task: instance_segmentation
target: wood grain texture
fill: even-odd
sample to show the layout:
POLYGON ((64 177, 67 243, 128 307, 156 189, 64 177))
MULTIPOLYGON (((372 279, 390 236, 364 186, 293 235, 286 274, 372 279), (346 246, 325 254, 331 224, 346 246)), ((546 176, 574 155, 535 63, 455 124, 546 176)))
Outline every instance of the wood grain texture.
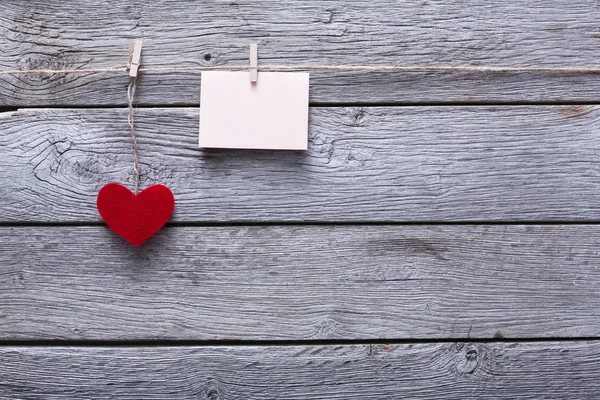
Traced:
POLYGON ((599 267, 600 225, 496 226, 363 226, 167 227, 140 249, 131 246, 104 227, 25 227, 0 229, 0 338, 7 340, 161 340, 239 340, 422 339, 597 337, 600 333, 600 272, 599 267))
MULTIPOLYGON (((600 215, 598 153, 600 146, 600 108, 596 106, 500 106, 496 107, 387 107, 313 108, 310 113, 309 150, 305 152, 199 150, 198 144, 198 108, 139 109, 136 115, 142 178, 141 187, 156 183, 167 184, 175 194, 176 206, 172 222, 333 221, 532 221, 597 220, 600 215)), ((30 109, 0 114, 0 222, 100 222, 94 201, 101 186, 112 181, 132 184, 132 151, 125 109, 30 109)))
MULTIPOLYGON (((133 39, 144 39, 143 65, 152 68, 189 68, 248 64, 248 43, 259 43, 259 63, 263 65, 367 65, 533 67, 600 67, 597 55, 600 11, 599 3, 588 0, 547 0, 490 2, 485 0, 470 1, 467 8, 462 2, 409 0, 401 3, 389 0, 332 1, 326 0, 276 2, 267 0, 205 1, 133 1, 101 0, 92 5, 78 1, 17 0, 0 3, 0 70, 108 68, 126 66, 133 39)), ((599 101, 600 73, 440 73, 314 72, 311 77, 311 100, 316 103, 381 102, 407 103, 422 102, 540 101, 599 101)), ((111 105, 126 103, 127 73, 111 73, 0 75, 0 106, 111 105)), ((155 72, 142 74, 137 95, 141 104, 198 104, 200 77, 198 72, 155 72)))
POLYGON ((456 399, 474 398, 565 399, 595 398, 600 388, 597 372, 600 368, 600 343, 592 342, 491 343, 454 343, 393 345, 254 347, 138 347, 128 348, 18 347, 0 348, 0 398, 55 399, 63 398, 126 399, 268 399, 429 399, 433 398, 456 399))

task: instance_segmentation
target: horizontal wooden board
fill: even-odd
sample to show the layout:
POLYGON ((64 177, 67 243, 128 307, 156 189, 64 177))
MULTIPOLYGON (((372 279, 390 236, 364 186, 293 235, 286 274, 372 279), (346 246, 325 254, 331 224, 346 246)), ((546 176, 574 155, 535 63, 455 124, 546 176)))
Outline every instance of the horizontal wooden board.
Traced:
MULTIPOLYGON (((338 221, 478 221, 597 220, 600 214, 600 170, 597 165, 600 142, 600 108, 596 106, 499 106, 495 107, 378 107, 312 108, 310 113, 309 148, 308 152, 200 150, 197 145, 199 117, 198 108, 139 109, 136 116, 143 187, 155 183, 167 184, 175 193, 176 207, 172 222, 338 221)), ((114 181, 132 185, 132 147, 125 109, 29 109, 0 114, 0 222, 100 222, 95 203, 101 185, 114 181)))
POLYGON ((422 339, 595 337, 600 336, 600 271, 599 267, 600 225, 536 226, 355 226, 167 227, 141 248, 134 248, 104 227, 5 227, 0 229, 0 340, 74 340, 233 340, 422 339))
MULTIPOLYGON (((590 0, 470 1, 468 6, 452 0, 420 1, 363 0, 350 2, 341 0, 283 1, 228 0, 139 2, 108 0, 93 2, 37 0, 14 0, 0 4, 0 70, 79 69, 126 68, 130 48, 134 39, 144 39, 143 66, 156 70, 143 73, 137 96, 142 104, 193 104, 199 101, 199 71, 156 71, 160 69, 184 69, 220 66, 243 66, 248 64, 248 43, 259 43, 259 65, 343 65, 452 67, 467 66, 512 67, 600 67, 598 47, 600 8, 590 0)), ((411 103, 418 102, 545 101, 599 101, 600 74, 595 73, 371 72, 315 71, 312 75, 311 100, 320 103, 377 102, 411 103)), ((47 73, 0 75, 0 106, 113 105, 126 103, 127 72, 104 73, 47 73)))
POLYGON ((600 388, 598 373, 600 366, 600 343, 592 342, 488 343, 384 344, 380 345, 259 347, 83 347, 0 347, 0 395, 4 398, 51 399, 65 398, 124 399, 304 399, 429 399, 433 398, 456 399, 474 398, 483 399, 510 398, 535 399, 595 398, 600 388))

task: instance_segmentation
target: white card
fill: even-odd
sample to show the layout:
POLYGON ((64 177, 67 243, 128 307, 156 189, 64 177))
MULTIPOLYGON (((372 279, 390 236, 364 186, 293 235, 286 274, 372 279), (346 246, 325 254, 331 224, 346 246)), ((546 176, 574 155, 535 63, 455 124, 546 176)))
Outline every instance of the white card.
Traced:
POLYGON ((308 142, 308 110, 309 74, 301 72, 259 72, 257 82, 251 84, 249 72, 207 71, 201 73, 200 126, 199 147, 218 148, 268 149, 297 150, 306 150, 308 142))

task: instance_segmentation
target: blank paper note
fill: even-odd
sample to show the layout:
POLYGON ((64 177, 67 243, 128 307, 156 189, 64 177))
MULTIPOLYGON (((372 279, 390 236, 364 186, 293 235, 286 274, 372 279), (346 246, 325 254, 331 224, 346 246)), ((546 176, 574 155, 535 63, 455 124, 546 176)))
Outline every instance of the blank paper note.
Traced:
POLYGON ((274 149, 291 150, 306 150, 308 142, 308 114, 309 74, 300 72, 259 72, 257 82, 251 84, 249 72, 207 71, 202 73, 201 81, 199 146, 207 148, 274 149))

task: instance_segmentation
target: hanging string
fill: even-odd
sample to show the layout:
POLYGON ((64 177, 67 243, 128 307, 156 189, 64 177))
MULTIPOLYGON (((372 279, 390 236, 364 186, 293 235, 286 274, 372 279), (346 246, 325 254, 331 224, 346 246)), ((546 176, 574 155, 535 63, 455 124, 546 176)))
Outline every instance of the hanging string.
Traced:
MULTIPOLYGON (((379 71, 422 72, 463 72, 500 73, 519 73, 534 72, 580 74, 585 73, 600 74, 600 67, 500 67, 478 66, 415 66, 383 65, 379 66, 371 65, 305 65, 291 66, 265 65, 258 68, 263 71, 370 71, 375 72, 379 71)), ((74 69, 55 69, 8 70, 0 71, 0 75, 56 74, 77 74, 100 73, 120 73, 127 72, 127 67, 114 67, 110 68, 74 69)), ((140 72, 195 72, 223 70, 224 71, 247 71, 249 66, 207 66, 205 67, 151 67, 139 68, 140 72)))
MULTIPOLYGON (((266 71, 374 71, 427 72, 541 72, 564 73, 600 73, 600 67, 559 67, 555 68, 545 67, 497 67, 475 66, 410 66, 388 65, 375 66, 371 65, 300 65, 296 66, 284 65, 267 65, 263 66, 259 66, 259 70, 266 71)), ((236 71, 245 71, 250 68, 247 66, 216 66, 212 67, 190 67, 186 68, 178 67, 157 67, 142 69, 148 72, 174 72, 197 71, 227 70, 236 71)))
POLYGON ((133 153, 134 185, 135 189, 134 193, 138 194, 140 175, 139 169, 138 154, 138 150, 136 134, 134 124, 134 114, 133 101, 137 85, 137 78, 133 76, 127 90, 128 104, 128 122, 130 129, 133 145, 133 153))

